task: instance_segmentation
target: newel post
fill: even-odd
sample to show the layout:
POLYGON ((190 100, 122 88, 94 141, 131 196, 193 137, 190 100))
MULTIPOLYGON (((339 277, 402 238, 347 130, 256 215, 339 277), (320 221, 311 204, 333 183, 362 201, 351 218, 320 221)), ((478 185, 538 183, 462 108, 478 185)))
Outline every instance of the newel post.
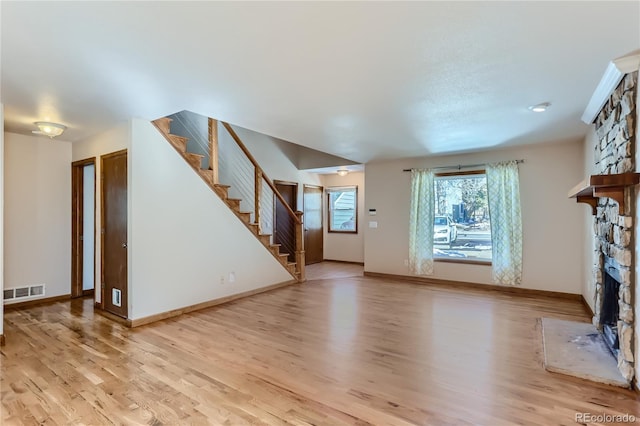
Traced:
POLYGON ((298 276, 298 281, 303 282, 306 280, 305 275, 305 260, 303 224, 302 221, 303 211, 296 211, 297 222, 295 228, 296 250, 296 265, 298 276))
POLYGON ((262 170, 258 167, 254 167, 255 192, 254 197, 254 204, 255 208, 254 213, 254 223, 258 224, 259 234, 262 231, 260 214, 262 187, 263 174, 262 170))
POLYGON ((210 158, 210 168, 213 172, 213 185, 219 184, 219 178, 218 155, 218 121, 212 118, 208 118, 208 134, 209 138, 210 158))

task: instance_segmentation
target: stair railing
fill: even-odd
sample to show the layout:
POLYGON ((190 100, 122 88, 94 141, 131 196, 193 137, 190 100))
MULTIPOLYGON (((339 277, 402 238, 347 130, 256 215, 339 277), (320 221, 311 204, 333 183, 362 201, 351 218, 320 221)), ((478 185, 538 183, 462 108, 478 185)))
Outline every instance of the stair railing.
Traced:
MULTIPOLYGON (((282 247, 286 250, 294 249, 296 268, 296 272, 300 281, 305 281, 305 258, 302 220, 303 212, 292 209, 263 170, 232 127, 227 122, 220 122, 245 157, 253 165, 253 212, 253 222, 259 224, 259 232, 269 232, 270 228, 274 231, 272 221, 273 206, 269 206, 269 193, 276 197, 280 202, 294 224, 295 232, 294 243, 296 247, 282 247)), ((210 132, 212 166, 219 169, 219 149, 218 144, 219 138, 216 120, 210 119, 210 132)), ((214 176, 218 175, 214 170, 214 176)))
POLYGON ((296 262, 295 271, 299 281, 305 281, 305 272, 304 267, 305 257, 302 224, 302 212, 292 210, 232 127, 228 123, 209 118, 186 110, 167 116, 171 121, 170 127, 162 130, 185 139, 187 155, 192 155, 191 160, 198 163, 193 166, 199 169, 208 169, 214 186, 228 186, 226 194, 227 200, 232 199, 237 207, 237 211, 249 213, 249 223, 257 225, 259 236, 269 235, 269 246, 280 242, 282 251, 293 255, 294 259, 289 258, 287 263, 296 262), (286 213, 290 218, 294 229, 286 229, 281 241, 274 241, 275 230, 273 221, 275 210, 274 197, 281 203, 286 213), (219 124, 223 125, 224 131, 220 133, 219 124))

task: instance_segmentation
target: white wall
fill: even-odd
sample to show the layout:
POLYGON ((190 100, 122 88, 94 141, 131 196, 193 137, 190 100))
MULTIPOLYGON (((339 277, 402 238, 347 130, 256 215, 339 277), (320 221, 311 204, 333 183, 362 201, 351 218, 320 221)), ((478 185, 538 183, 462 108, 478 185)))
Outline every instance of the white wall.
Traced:
MULTIPOLYGON (((4 290, 4 255, 3 251, 4 247, 4 168, 4 127, 3 104, 0 104, 0 223, 3 226, 0 226, 0 290, 4 290)), ((3 315, 4 303, 0 303, 0 335, 3 335, 3 315)))
POLYGON ((5 193, 4 241, 5 249, 4 287, 8 288, 38 284, 46 284, 46 297, 70 294, 71 230, 71 164, 72 150, 71 143, 60 140, 7 133, 4 136, 5 149, 4 176, 6 184, 4 189, 5 193))
POLYGON ((202 180, 148 121, 133 119, 132 124, 132 140, 129 156, 129 319, 138 319, 159 313, 291 280, 291 276, 202 180), (230 272, 235 272, 235 283, 228 283, 230 272))
POLYGON ((125 122, 109 130, 97 135, 91 137, 83 141, 72 143, 72 160, 77 161, 95 157, 96 159, 96 189, 95 196, 97 201, 96 206, 95 229, 95 255, 96 259, 95 264, 95 298, 96 302, 101 302, 101 223, 100 204, 101 194, 100 181, 101 169, 100 156, 106 154, 128 148, 130 140, 130 124, 125 122))
MULTIPOLYGON (((232 126, 242 141, 271 180, 277 180, 294 182, 298 182, 297 210, 302 211, 303 201, 303 184, 318 185, 322 185, 319 175, 302 171, 298 169, 290 157, 298 155, 295 146, 282 142, 275 138, 269 136, 236 126, 232 126), (288 148, 293 152, 283 152, 288 148)), ((221 125, 219 131, 220 137, 228 137, 225 129, 221 125)))
POLYGON ((365 213, 365 177, 363 172, 354 172, 342 177, 336 174, 328 174, 322 175, 322 183, 325 189, 335 186, 343 186, 356 185, 358 190, 358 234, 328 233, 328 217, 327 200, 326 193, 323 197, 324 248, 324 259, 363 263, 364 261, 364 237, 365 229, 368 218, 365 213))
MULTIPOLYGON (((404 265, 404 259, 408 259, 409 208, 410 202, 410 174, 401 170, 409 168, 422 168, 482 163, 520 159, 524 159, 525 163, 519 165, 524 240, 523 251, 524 262, 522 287, 527 288, 580 294, 583 286, 583 228, 584 207, 567 198, 568 191, 583 178, 583 141, 572 143, 525 147, 463 155, 420 158, 367 164, 365 170, 366 189, 365 198, 365 209, 377 208, 378 229, 365 228, 365 271, 404 275, 410 275, 408 267, 404 265)), ((491 266, 436 262, 432 278, 488 284, 492 284, 491 266)))

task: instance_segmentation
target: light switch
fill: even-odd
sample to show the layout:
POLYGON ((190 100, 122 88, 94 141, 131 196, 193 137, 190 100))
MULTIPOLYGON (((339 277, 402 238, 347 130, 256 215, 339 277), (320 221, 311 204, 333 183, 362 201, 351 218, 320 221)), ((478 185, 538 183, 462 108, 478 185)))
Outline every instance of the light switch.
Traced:
POLYGON ((369 228, 377 228, 378 226, 378 222, 376 221, 370 221, 369 224, 369 228))

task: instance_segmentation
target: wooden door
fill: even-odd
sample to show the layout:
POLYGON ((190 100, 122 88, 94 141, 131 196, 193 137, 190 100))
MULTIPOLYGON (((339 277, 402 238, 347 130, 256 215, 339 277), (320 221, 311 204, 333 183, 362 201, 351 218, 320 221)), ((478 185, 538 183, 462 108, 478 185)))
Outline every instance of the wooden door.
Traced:
POLYGON ((127 274, 127 152, 125 150, 103 156, 101 165, 102 199, 102 277, 103 284, 102 305, 104 310, 119 316, 126 318, 128 313, 127 274))
POLYGON ((318 263, 323 261, 323 212, 322 208, 323 192, 323 188, 318 186, 303 185, 303 203, 304 241, 306 264, 318 263))
MULTIPOLYGON (((275 202, 274 235, 274 244, 281 244, 280 253, 289 253, 288 262, 295 262, 295 224, 294 220, 289 214, 280 200, 274 194, 275 202)), ((297 206, 297 193, 298 183, 275 181, 274 183, 278 191, 292 210, 296 212, 297 206)))

